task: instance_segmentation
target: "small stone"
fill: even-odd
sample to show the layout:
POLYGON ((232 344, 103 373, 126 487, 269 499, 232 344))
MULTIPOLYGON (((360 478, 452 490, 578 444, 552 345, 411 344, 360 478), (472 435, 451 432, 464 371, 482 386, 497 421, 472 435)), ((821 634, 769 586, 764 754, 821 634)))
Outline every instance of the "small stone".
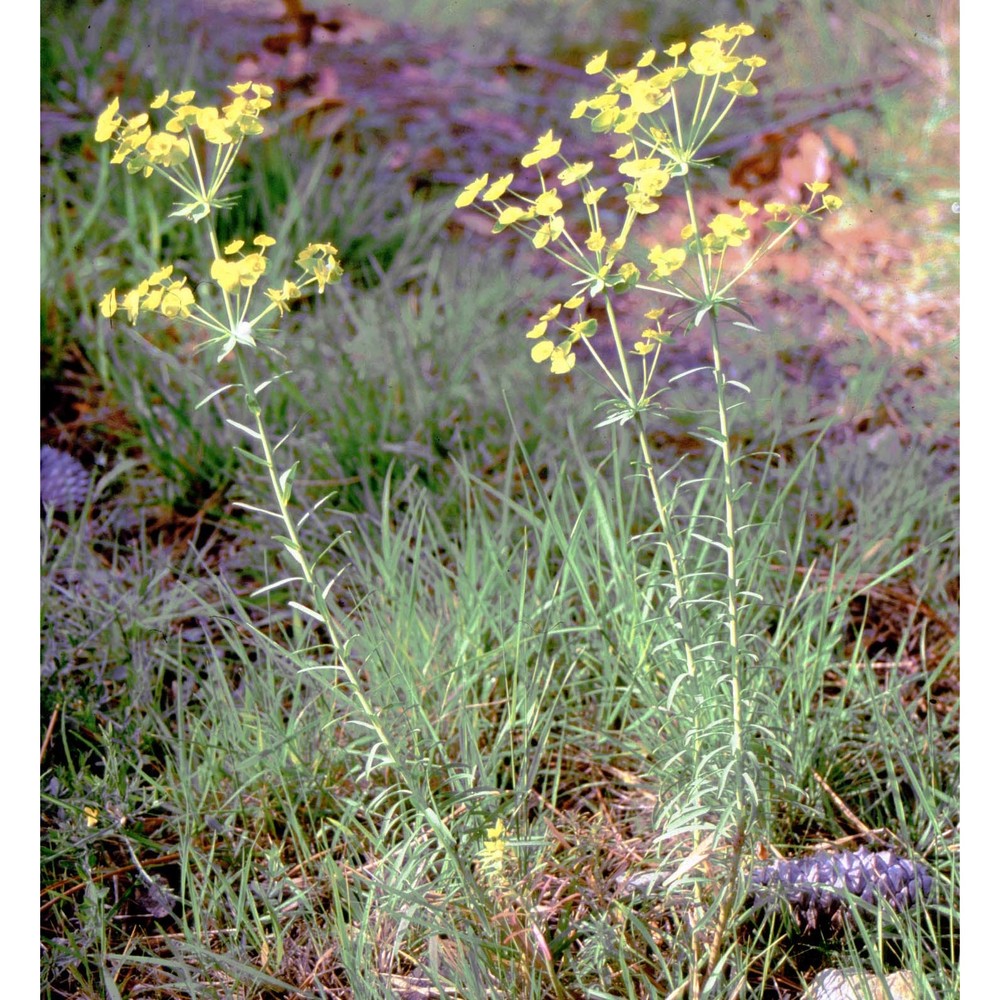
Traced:
POLYGON ((893 973, 885 977, 885 988, 877 976, 870 974, 862 978, 856 972, 828 969, 818 974, 802 996, 802 1000, 872 1000, 916 1000, 915 978, 911 972, 905 970, 893 973))

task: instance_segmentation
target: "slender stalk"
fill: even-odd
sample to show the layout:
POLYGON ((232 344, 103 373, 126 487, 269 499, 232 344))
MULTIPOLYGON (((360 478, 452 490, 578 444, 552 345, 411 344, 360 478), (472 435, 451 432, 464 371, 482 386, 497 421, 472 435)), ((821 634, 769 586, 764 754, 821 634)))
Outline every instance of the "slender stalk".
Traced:
POLYGON ((670 565, 686 665, 689 675, 694 676, 696 671, 689 618, 687 611, 683 570, 680 558, 671 539, 672 529, 666 505, 663 500, 641 411, 640 402, 636 397, 629 367, 610 296, 606 300, 607 313, 629 402, 636 410, 635 418, 644 471, 654 503, 661 530, 661 537, 670 565))
POLYGON ((360 724, 371 730, 384 750, 386 763, 399 776, 420 812, 456 864, 465 867, 456 849, 455 838, 442 821, 412 770, 396 750, 376 710, 369 699, 359 676, 346 656, 346 637, 342 627, 333 616, 315 572, 300 543, 298 532, 282 487, 270 434, 264 421, 259 398, 253 387, 242 344, 234 348, 243 384, 246 404, 253 416, 272 490, 284 528, 287 533, 285 546, 297 563, 311 598, 312 609, 322 620, 337 659, 336 669, 345 678, 352 697, 360 710, 360 724))
MULTIPOLYGON (((734 477, 725 394, 726 376, 722 369, 718 319, 714 310, 710 314, 710 326, 719 428, 721 436, 720 446, 722 450, 725 524, 727 631, 729 661, 732 677, 732 706, 734 731, 733 750, 735 754, 742 754, 742 693, 738 622, 738 582, 736 572, 736 528, 734 508, 734 477)), ((739 783, 736 790, 739 797, 741 787, 739 783)))
MULTIPOLYGON (((726 558, 726 643, 731 692, 732 733, 731 750, 735 766, 732 771, 736 777, 734 795, 737 818, 728 873, 711 942, 706 955, 704 973, 699 973, 700 961, 695 953, 691 981, 691 997, 699 998, 701 982, 710 976, 718 961, 724 937, 736 900, 736 885, 748 823, 746 812, 742 762, 744 757, 742 660, 739 644, 735 496, 736 489, 726 399, 727 378, 723 369, 717 307, 713 305, 707 312, 711 341, 713 375, 716 392, 716 412, 720 437, 724 514, 724 536, 722 543, 726 558)), ((700 237, 696 235, 698 246, 697 260, 704 301, 708 303, 719 297, 715 285, 719 276, 713 277, 711 259, 702 247, 700 237)), ((699 233, 690 176, 684 175, 684 186, 689 215, 695 234, 699 233)))
POLYGON ((288 542, 288 549, 300 568, 316 612, 321 616, 336 655, 342 657, 346 637, 343 628, 333 617, 310 562, 306 557, 299 539, 297 527, 285 496, 286 491, 282 488, 268 429, 264 421, 260 401, 252 385, 243 349, 239 344, 235 351, 245 393, 246 405, 254 419, 273 494, 288 542))
POLYGON ((731 679, 733 736, 731 747, 734 760, 736 813, 737 819, 729 865, 729 875, 724 884, 722 900, 707 958, 705 976, 710 975, 718 960, 726 930, 736 902, 736 885, 748 823, 743 780, 743 776, 742 659, 739 647, 738 614, 738 585, 736 565, 736 531, 733 465, 729 437, 728 416, 725 397, 726 377, 722 367, 718 318, 714 309, 709 314, 719 429, 721 434, 725 519, 727 642, 731 679))

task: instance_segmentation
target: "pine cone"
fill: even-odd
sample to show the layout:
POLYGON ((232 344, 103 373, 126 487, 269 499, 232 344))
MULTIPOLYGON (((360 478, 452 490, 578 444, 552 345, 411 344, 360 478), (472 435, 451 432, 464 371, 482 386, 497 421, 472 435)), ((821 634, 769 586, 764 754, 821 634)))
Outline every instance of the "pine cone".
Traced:
POLYGON ((61 452, 47 445, 42 445, 40 457, 40 489, 41 505, 59 510, 73 510, 82 505, 87 495, 90 482, 90 475, 77 459, 67 453, 61 452))
POLYGON ((805 933, 838 930, 850 917, 852 908, 871 911, 884 902, 896 911, 910 907, 920 895, 928 896, 932 888, 932 879, 924 866, 899 857, 891 850, 873 853, 862 847, 859 851, 833 854, 821 852, 807 858, 778 861, 753 870, 750 881, 751 907, 773 910, 780 901, 789 906, 797 927, 805 933))

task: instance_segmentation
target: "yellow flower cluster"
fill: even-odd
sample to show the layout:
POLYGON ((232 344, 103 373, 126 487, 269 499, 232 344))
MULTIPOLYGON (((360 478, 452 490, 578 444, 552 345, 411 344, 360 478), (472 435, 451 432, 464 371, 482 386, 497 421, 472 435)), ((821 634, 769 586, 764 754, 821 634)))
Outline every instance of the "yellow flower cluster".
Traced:
MULTIPOLYGON (((588 74, 606 73, 611 79, 604 93, 594 98, 578 101, 571 113, 571 118, 579 118, 592 112, 590 120, 593 131, 632 134, 645 116, 660 110, 674 98, 674 85, 689 73, 704 77, 732 77, 719 88, 735 96, 750 96, 757 92, 750 80, 753 70, 766 64, 759 55, 742 58, 733 54, 740 40, 755 33, 750 25, 740 24, 735 26, 717 25, 702 33, 704 40, 695 41, 689 49, 685 42, 678 42, 662 52, 673 64, 659 70, 654 64, 657 57, 657 50, 648 50, 640 58, 634 68, 622 73, 615 73, 606 69, 607 51, 592 58, 585 67, 588 74), (651 75, 641 78, 640 71, 650 67, 654 70, 651 75), (736 75, 741 66, 747 69, 746 75, 740 78, 736 75), (688 55, 687 65, 681 65, 680 58, 686 51, 688 55)), ((667 137, 663 130, 659 129, 662 139, 667 137)))
POLYGON ((165 90, 149 104, 152 111, 169 105, 173 115, 160 132, 153 133, 148 112, 125 119, 119 112, 119 100, 115 97, 98 119, 95 134, 96 141, 101 143, 116 139, 117 145, 111 163, 124 163, 131 174, 141 172, 148 178, 156 167, 169 168, 183 164, 191 155, 190 141, 182 133, 189 134, 193 127, 199 128, 207 142, 218 146, 229 145, 246 136, 259 134, 264 130, 258 116, 270 106, 274 89, 267 85, 249 82, 231 85, 228 89, 235 95, 234 100, 220 109, 211 106, 199 107, 192 104, 196 91, 190 90, 171 95, 165 90))
POLYGON ((115 288, 108 292, 102 299, 100 305, 101 314, 107 318, 113 317, 119 308, 124 309, 130 322, 135 323, 140 312, 159 312, 164 316, 170 318, 190 316, 195 297, 186 283, 186 278, 171 280, 174 265, 168 265, 156 271, 136 287, 127 292, 119 304, 115 288))
MULTIPOLYGON (((678 124, 650 118, 676 99, 675 84, 689 74, 715 78, 718 89, 727 93, 730 103, 739 96, 756 92, 749 78, 765 61, 757 56, 741 58, 733 53, 742 38, 754 33, 750 25, 714 26, 689 47, 681 41, 663 52, 672 64, 656 68, 657 51, 646 51, 634 68, 619 74, 606 69, 607 51, 591 59, 585 68, 589 74, 606 73, 611 79, 604 93, 574 105, 570 118, 589 116, 593 132, 613 132, 629 137, 612 155, 622 182, 627 213, 617 236, 609 239, 600 223, 599 203, 607 189, 590 184, 593 162, 571 163, 560 155, 561 141, 548 130, 521 160, 522 166, 538 168, 541 191, 535 199, 511 191, 512 173, 492 182, 486 173, 463 188, 455 203, 458 208, 475 204, 496 217, 494 233, 513 226, 530 238, 534 247, 556 254, 581 275, 582 291, 543 314, 526 336, 535 342, 530 353, 534 361, 549 364, 552 374, 568 373, 575 365, 574 345, 597 330, 595 319, 563 322, 559 341, 547 336, 550 326, 563 309, 578 309, 589 295, 626 290, 640 281, 639 269, 629 262, 612 272, 636 218, 655 212, 671 178, 688 173, 699 145, 708 137, 705 127, 716 90, 706 102, 699 99, 697 116, 684 136, 673 133, 678 124), (579 183, 590 229, 577 245, 563 217, 564 189, 579 183), (565 164, 553 183, 541 167, 556 156, 565 164), (686 66, 679 60, 687 52, 686 66)), ((718 216, 696 249, 717 252, 746 240, 749 230, 736 216, 718 216)), ((664 248, 658 245, 649 254, 651 278, 664 279, 683 267, 691 248, 664 248)))
POLYGON ((480 870, 488 881, 494 881, 502 875, 509 850, 506 830, 502 819, 498 819, 493 827, 488 829, 484 844, 478 853, 478 859, 480 870))
MULTIPOLYGON (((100 312, 107 318, 113 317, 119 308, 124 309, 130 322, 135 323, 140 312, 158 312, 169 318, 190 316, 195 299, 184 278, 172 281, 173 264, 160 269, 124 295, 120 302, 114 288, 101 299, 100 312)), ((243 290, 252 289, 267 270, 266 250, 277 242, 267 234, 259 234, 252 242, 256 250, 243 254, 244 240, 234 240, 222 249, 222 256, 215 259, 211 267, 211 277, 227 295, 239 294, 243 290)), ((304 273, 305 280, 301 285, 286 278, 281 288, 266 289, 267 296, 280 313, 288 310, 288 304, 301 296, 303 287, 315 283, 321 294, 328 283, 335 282, 343 275, 343 268, 337 257, 337 247, 327 243, 310 244, 297 254, 297 264, 304 273)))

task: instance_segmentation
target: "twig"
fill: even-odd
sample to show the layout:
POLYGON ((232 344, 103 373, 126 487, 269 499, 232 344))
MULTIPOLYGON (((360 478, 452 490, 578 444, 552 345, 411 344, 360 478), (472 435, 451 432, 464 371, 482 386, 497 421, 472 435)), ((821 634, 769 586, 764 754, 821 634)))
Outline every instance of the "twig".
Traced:
POLYGON ((54 731, 54 727, 60 710, 60 706, 56 705, 52 712, 41 746, 40 755, 40 765, 43 762, 54 731))
POLYGON ((836 807, 840 810, 851 826, 866 837, 872 836, 872 830, 866 826, 833 790, 817 771, 813 769, 812 774, 814 779, 830 797, 836 807))

